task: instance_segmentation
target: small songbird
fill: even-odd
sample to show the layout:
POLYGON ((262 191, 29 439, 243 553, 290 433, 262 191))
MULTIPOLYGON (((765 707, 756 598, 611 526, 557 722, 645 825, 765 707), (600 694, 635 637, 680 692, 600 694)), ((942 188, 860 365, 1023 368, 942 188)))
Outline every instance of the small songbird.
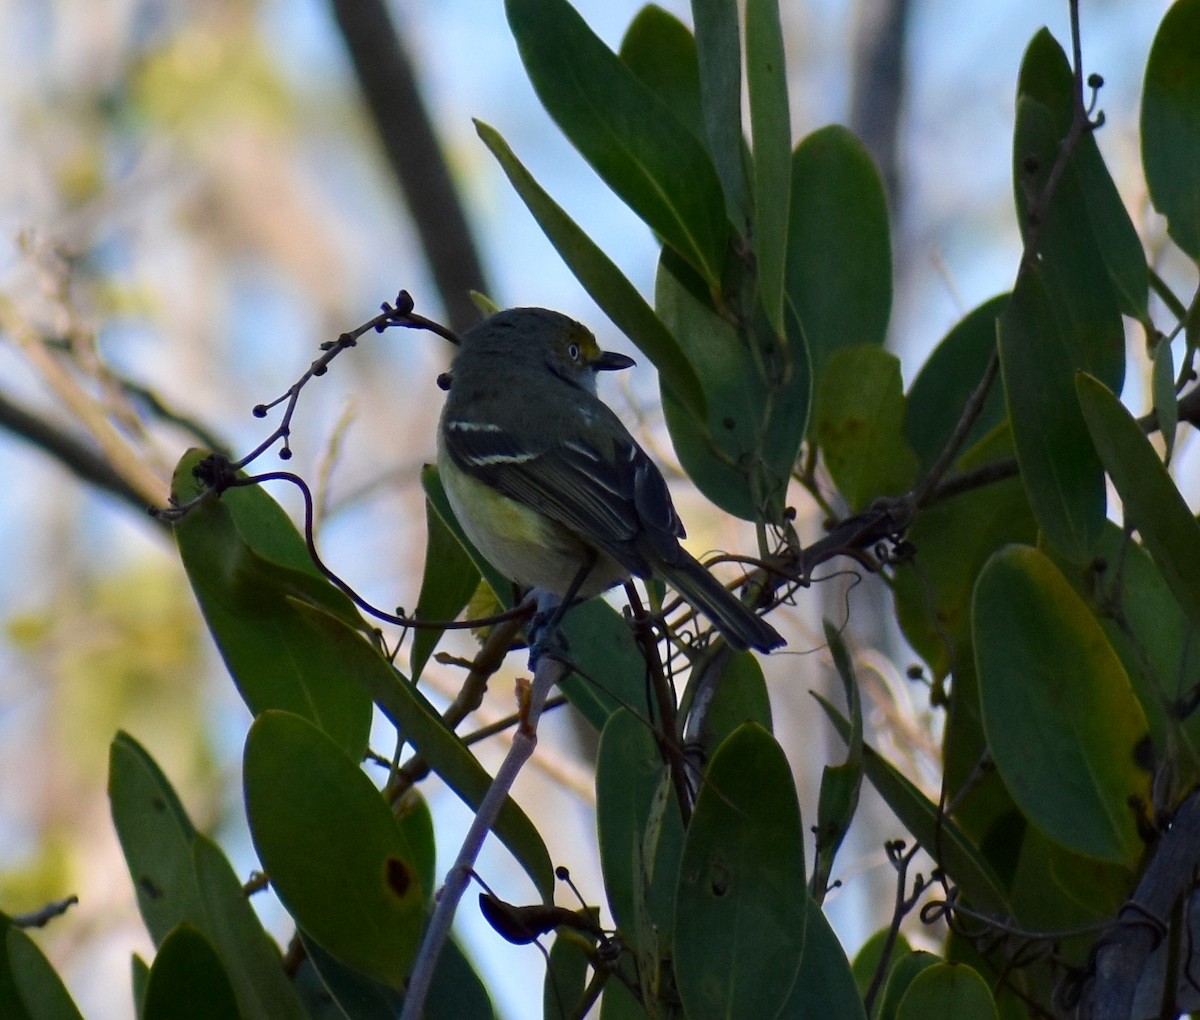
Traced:
POLYGON ((596 372, 629 368, 635 362, 623 354, 602 351, 589 329, 562 314, 541 308, 513 308, 493 314, 466 332, 451 369, 449 393, 438 428, 438 467, 443 486, 461 526, 480 552, 506 577, 559 598, 589 598, 633 576, 662 579, 710 620, 733 648, 769 651, 785 643, 777 631, 740 601, 679 544, 685 533, 662 475, 613 411, 596 396, 596 372))

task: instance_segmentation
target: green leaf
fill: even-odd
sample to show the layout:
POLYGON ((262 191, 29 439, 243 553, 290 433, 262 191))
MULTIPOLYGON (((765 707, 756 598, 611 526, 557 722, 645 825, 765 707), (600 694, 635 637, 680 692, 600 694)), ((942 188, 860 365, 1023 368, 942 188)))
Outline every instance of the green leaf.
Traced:
MULTIPOLYGON (((470 557, 427 498, 426 503, 427 539, 424 572, 415 615, 418 619, 449 621, 455 620, 479 585, 481 576, 470 557)), ((411 670, 415 682, 418 678, 445 631, 440 629, 419 629, 415 633, 410 655, 411 670)))
POLYGON ((1156 34, 1147 63, 1141 114, 1142 157, 1148 189, 1155 208, 1167 218, 1169 235, 1193 260, 1200 261, 1200 61, 1194 41, 1200 37, 1200 0, 1178 0, 1167 11, 1156 34))
MULTIPOLYGON (((953 821, 940 812, 915 786, 868 744, 863 744, 863 759, 866 776, 906 829, 930 853, 936 856, 939 865, 974 906, 991 914, 1002 915, 1009 913, 1002 886, 978 850, 953 821)), ((812 693, 844 741, 849 738, 851 726, 826 699, 812 693)))
POLYGON ((502 137, 487 124, 475 121, 477 133, 495 157, 547 237, 584 288, 616 326, 649 358, 659 371, 661 385, 692 414, 704 417, 705 397, 696 374, 677 339, 616 265, 546 193, 517 159, 502 137))
POLYGON ((150 972, 150 965, 136 953, 131 956, 131 982, 135 1016, 141 1017, 144 1010, 145 994, 150 972))
MULTIPOLYGON (((996 352, 997 322, 1007 300, 1007 293, 990 299, 969 313, 955 325, 927 359, 912 384, 905 402, 904 436, 918 457, 922 472, 926 471, 936 462, 954 431, 969 398, 982 378, 992 355, 996 352)), ((983 408, 961 447, 965 450, 976 443, 1005 419, 1006 412, 1002 387, 997 381, 992 386, 983 408)))
POLYGON ((787 1003, 779 1016, 794 1020, 824 1020, 831 1017, 841 1020, 866 1020, 866 1013, 849 962, 837 937, 818 904, 809 897, 804 949, 800 968, 787 1003))
POLYGON ((1003 381, 1018 463, 1030 504, 1050 544, 1070 560, 1081 564, 1090 557, 1103 527, 1106 505, 1103 471, 1073 394, 1074 375, 1084 358, 1077 351, 1079 339, 1062 321, 1044 282, 1042 269, 1031 264, 1023 271, 1000 319, 999 344, 1003 381))
POLYGON ((693 0, 691 5, 695 31, 702 106, 708 148, 723 189, 729 216, 740 232, 749 231, 752 207, 748 185, 748 156, 742 129, 741 46, 737 0, 693 0))
POLYGON ((656 795, 668 770, 650 724, 625 708, 610 716, 601 735, 596 764, 596 823, 602 874, 612 916, 636 952, 647 949, 629 936, 636 931, 635 904, 639 896, 644 897, 650 918, 661 936, 660 943, 669 947, 674 920, 674 904, 683 840, 683 823, 673 797, 652 820, 656 795), (657 827, 648 868, 638 869, 635 858, 652 823, 657 827))
POLYGON ((567 1020, 578 1015, 577 1008, 584 995, 589 964, 589 956, 585 949, 593 940, 584 941, 582 936, 577 933, 563 931, 556 936, 550 951, 543 986, 543 1017, 547 1020, 567 1020))
POLYGON ((938 957, 931 953, 919 950, 900 956, 894 961, 887 978, 876 1015, 879 1020, 897 1020, 898 1009, 903 996, 919 974, 941 963, 938 957))
POLYGON ((811 380, 804 357, 804 339, 792 318, 784 356, 792 359, 789 373, 779 380, 766 380, 745 338, 707 302, 693 274, 667 251, 663 253, 656 282, 656 308, 677 337, 685 338, 688 355, 702 381, 707 403, 707 419, 699 421, 689 414, 663 389, 664 412, 675 449, 685 470, 707 498, 726 511, 747 520, 778 517, 807 422, 811 380))
POLYGON ((1172 759, 1180 789, 1188 787, 1200 771, 1200 715, 1194 713, 1179 721, 1178 706, 1187 700, 1200 656, 1193 626, 1145 548, 1110 521, 1098 551, 1106 566, 1085 592, 1115 650, 1119 654, 1148 722, 1157 760, 1172 759))
POLYGON ((241 1014, 226 972, 216 952, 202 933, 189 923, 182 923, 170 931, 160 946, 149 973, 140 1020, 241 1020, 241 1014))
POLYGON ((1100 381, 1082 374, 1076 381, 1078 396, 1092 439, 1121 499, 1126 523, 1136 528, 1145 546, 1194 628, 1200 629, 1200 527, 1152 446, 1130 414, 1100 381))
MULTIPOLYGON (((297 927, 296 933, 322 987, 323 998, 332 1000, 331 1006, 340 1012, 336 1018, 351 1017, 355 1020, 395 1020, 402 1010, 403 998, 401 992, 346 965, 326 951, 312 936, 297 927)), ((442 958, 448 956, 453 940, 449 940, 442 958)), ((427 1005, 432 1012, 432 1005, 427 1001, 427 1005)))
MULTIPOLYGON (((197 507, 174 526, 182 561, 208 626, 242 698, 254 714, 273 708, 284 709, 305 717, 324 730, 354 758, 365 751, 371 716, 370 702, 360 688, 344 679, 336 656, 306 625, 294 609, 297 602, 317 605, 354 627, 366 626, 343 594, 315 571, 309 560, 306 567, 299 566, 301 552, 308 558, 303 540, 273 500, 258 485, 231 489, 220 498, 197 507)), ((191 471, 201 454, 193 450, 179 462, 171 492, 182 501, 192 497, 197 486, 191 471)))
POLYGON ((693 675, 699 682, 689 684, 685 698, 690 699, 681 706, 681 715, 686 711, 688 722, 687 743, 697 749, 703 760, 709 760, 723 741, 745 722, 754 722, 772 732, 772 716, 768 692, 762 668, 756 656, 749 652, 736 653, 726 648, 718 653, 723 662, 710 659, 695 667, 693 675))
POLYGON ((1161 433, 1165 444, 1165 463, 1169 464, 1173 453, 1178 420, 1178 402, 1175 391, 1175 372, 1172 354, 1171 344, 1164 339, 1159 341, 1154 350, 1152 361, 1151 385, 1154 410, 1157 414, 1161 433))
POLYGON ((288 979, 278 947, 266 932, 250 904, 232 867, 217 845, 199 833, 192 840, 192 864, 204 913, 194 922, 219 955, 244 1017, 266 1020, 302 1020, 305 1014, 292 982, 288 979))
POLYGON ((703 112, 701 106, 701 85, 695 40, 689 28, 674 15, 655 4, 649 3, 637 13, 623 37, 619 50, 620 59, 663 103, 680 123, 687 127, 696 138, 703 141, 705 136, 703 112))
POLYGON ((30 937, 10 922, 7 917, 0 924, 0 936, 4 959, 0 961, 0 1006, 5 1007, 2 1015, 13 1020, 83 1020, 82 1015, 53 966, 30 937), (6 977, 11 981, 11 988, 5 991, 6 977))
POLYGON ((757 267, 759 297, 767 319, 776 336, 785 339, 784 297, 791 181, 791 133, 784 48, 777 0, 746 0, 746 65, 754 163, 754 225, 753 244, 757 267))
POLYGON ((852 510, 862 510, 877 496, 904 493, 916 478, 917 458, 904 438, 903 427, 905 405, 899 358, 878 347, 864 344, 834 350, 828 357, 818 386, 812 433, 821 448, 825 465, 852 510))
POLYGON ((461 1017, 473 1020, 494 1020, 495 1011, 487 988, 457 941, 452 937, 445 945, 437 966, 426 1002, 426 1017, 461 1017))
POLYGON ((996 1020, 998 1014, 989 986, 975 970, 966 965, 951 963, 938 963, 923 970, 913 978, 899 1004, 896 1015, 897 1020, 926 1020, 930 1017, 953 1017, 957 1020, 996 1020))
MULTIPOLYGON (((916 551, 913 560, 897 567, 894 588, 897 616, 906 638, 930 666, 938 680, 945 677, 964 656, 970 657, 970 595, 979 572, 994 550, 1010 542, 1034 543, 1038 529, 1020 478, 1013 477, 957 495, 920 509, 906 537, 916 551)), ((969 471, 1012 456, 1011 434, 1006 427, 997 430, 965 454, 956 466, 959 471, 969 471)))
MULTIPOLYGON (((377 650, 335 618, 306 606, 302 611, 312 629, 336 648, 345 674, 363 687, 385 715, 422 755, 437 774, 474 810, 478 807, 491 784, 491 777, 418 689, 402 677, 377 650)), ((543 896, 549 896, 554 888, 553 868, 540 834, 517 804, 509 797, 505 801, 493 830, 526 870, 543 896)), ((419 861, 426 851, 422 850, 414 856, 419 861)))
POLYGON ((506 0, 507 17, 527 72, 542 103, 569 140, 610 187, 714 288, 719 284, 731 237, 720 182, 703 145, 671 115, 670 110, 603 44, 566 0, 506 0))
MULTIPOLYGON (((1091 307, 1086 314, 1105 318, 1113 360, 1121 360, 1120 323, 1112 321, 1113 300, 1123 313, 1148 324, 1149 271, 1141 241, 1102 158, 1093 132, 1084 130, 1039 229, 1039 250, 1054 272, 1063 271, 1060 283, 1052 288, 1058 300, 1091 307)), ((1018 124, 1016 160, 1018 211, 1028 207, 1029 195, 1041 192, 1058 151, 1050 140, 1067 138, 1073 114, 1073 75, 1065 52, 1044 27, 1035 35, 1025 53, 1020 72, 1018 94, 1042 105, 1053 117, 1055 127, 1042 137, 1026 135, 1018 124), (1025 161, 1032 155, 1038 166, 1031 174, 1025 161)), ((1030 227, 1027 216, 1021 216, 1023 233, 1028 240, 1030 227)), ((1099 343, 1103 333, 1092 338, 1099 343)), ((1120 385, 1119 375, 1111 383, 1120 385)))
POLYGON ((973 597, 972 624, 985 729, 995 764, 1022 812, 1051 838, 1078 853, 1102 860, 1131 863, 1143 852, 1130 799, 1149 800, 1149 777, 1135 764, 1135 747, 1147 735, 1147 722, 1122 666, 1094 616, 1047 556, 1029 547, 1010 546, 993 555, 978 579, 973 597))
POLYGON ((724 742, 708 765, 685 840, 676 905, 675 973, 682 1002, 689 1019, 776 1016, 788 999, 800 965, 809 900, 805 888, 802 822, 791 771, 782 749, 765 729, 747 722, 724 742))
POLYGON ((885 191, 876 166, 863 145, 844 127, 830 126, 814 132, 801 141, 793 153, 789 213, 786 291, 798 314, 809 349, 814 374, 820 384, 824 363, 835 348, 866 343, 882 345, 886 335, 892 299, 892 261, 885 191))
POLYGON ((137 895, 139 909, 152 940, 158 945, 181 921, 197 922, 204 914, 192 865, 192 843, 196 832, 166 777, 142 746, 122 731, 116 735, 110 748, 108 792, 113 821, 137 895))
POLYGON ((602 731, 610 715, 623 706, 643 704, 645 696, 644 676, 645 661, 628 624, 620 613, 602 599, 596 598, 571 610, 564 619, 562 629, 576 667, 558 685, 597 732, 602 731))
POLYGON ((850 730, 846 762, 835 765, 826 765, 823 769, 819 795, 818 820, 815 832, 816 854, 811 886, 817 904, 823 902, 832 873, 833 862, 857 809, 863 771, 863 750, 862 717, 858 685, 851 658, 839 632, 829 621, 824 620, 824 635, 843 686, 850 715, 850 730))
POLYGON ((342 962, 396 988, 402 988, 419 941, 431 889, 422 889, 412 850, 382 796, 357 765, 323 733, 299 716, 274 711, 261 714, 250 728, 245 747, 244 776, 247 815, 255 847, 279 897, 301 926, 342 962))
MULTIPOLYGON (((883 955, 888 942, 889 928, 884 928, 871 935, 860 949, 852 964, 852 971, 859 994, 865 998, 883 961, 883 955)), ((885 966, 885 976, 899 958, 912 952, 912 948, 905 936, 901 933, 897 933, 892 943, 885 966)), ((880 990, 884 987, 881 981, 880 990)))

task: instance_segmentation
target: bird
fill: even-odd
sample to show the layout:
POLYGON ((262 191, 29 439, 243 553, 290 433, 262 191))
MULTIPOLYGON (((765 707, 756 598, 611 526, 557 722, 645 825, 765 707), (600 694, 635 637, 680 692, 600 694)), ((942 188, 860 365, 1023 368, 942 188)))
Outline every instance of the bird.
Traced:
POLYGON ((732 649, 768 652, 786 643, 779 633, 722 585, 679 541, 687 536, 662 474, 615 413, 597 396, 597 373, 633 367, 632 357, 602 350, 586 326, 559 312, 537 307, 518 307, 495 312, 464 332, 448 376, 448 393, 438 426, 438 470, 447 498, 466 536, 499 572, 520 585, 532 587, 565 605, 590 598, 632 577, 662 579, 709 619, 732 649))

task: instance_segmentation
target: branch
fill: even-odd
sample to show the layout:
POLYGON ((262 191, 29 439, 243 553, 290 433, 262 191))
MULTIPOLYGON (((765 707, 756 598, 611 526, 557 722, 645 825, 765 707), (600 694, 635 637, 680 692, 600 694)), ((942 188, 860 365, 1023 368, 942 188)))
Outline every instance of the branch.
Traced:
POLYGON ((334 16, 345 41, 368 108, 392 170, 403 191, 407 206, 418 232, 451 325, 459 331, 476 322, 480 315, 468 296, 472 290, 488 293, 485 278, 464 212, 424 104, 413 69, 383 0, 331 0, 334 16))
MULTIPOLYGON (((1193 790, 1181 804, 1157 847, 1133 895, 1119 913, 1118 919, 1123 922, 1112 936, 1101 941, 1094 953, 1094 980, 1085 990, 1078 1015, 1095 1020, 1113 1020, 1130 1016, 1138 984, 1145 971, 1147 960, 1166 930, 1166 921, 1179 898, 1191 888, 1200 862, 1200 790, 1193 790)), ((1176 977, 1168 972, 1164 981, 1174 982, 1176 977)))
POLYGON ((438 961, 449 935, 458 904, 468 884, 483 843, 494 824, 519 772, 532 755, 537 743, 536 727, 550 691, 567 673, 569 667, 551 654, 541 654, 532 683, 522 691, 522 719, 514 735, 512 744, 476 813, 456 860, 438 894, 436 909, 426 930, 406 991, 401 1020, 420 1020, 438 961))
MULTIPOLYGON (((81 480, 113 496, 142 515, 146 515, 148 504, 142 493, 117 472, 109 461, 91 446, 0 394, 0 427, 40 449, 81 480)), ((156 521, 166 528, 166 521, 156 521)))

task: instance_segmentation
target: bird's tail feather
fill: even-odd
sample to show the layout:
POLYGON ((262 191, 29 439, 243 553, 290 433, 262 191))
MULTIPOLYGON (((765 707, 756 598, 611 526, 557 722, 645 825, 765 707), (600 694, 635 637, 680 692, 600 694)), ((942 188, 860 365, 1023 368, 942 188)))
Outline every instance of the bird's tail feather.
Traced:
POLYGON ((753 648, 765 653, 786 643, 772 626, 756 615, 727 589, 697 560, 688 556, 673 563, 656 565, 656 572, 690 604, 708 617, 729 644, 737 650, 753 648))

